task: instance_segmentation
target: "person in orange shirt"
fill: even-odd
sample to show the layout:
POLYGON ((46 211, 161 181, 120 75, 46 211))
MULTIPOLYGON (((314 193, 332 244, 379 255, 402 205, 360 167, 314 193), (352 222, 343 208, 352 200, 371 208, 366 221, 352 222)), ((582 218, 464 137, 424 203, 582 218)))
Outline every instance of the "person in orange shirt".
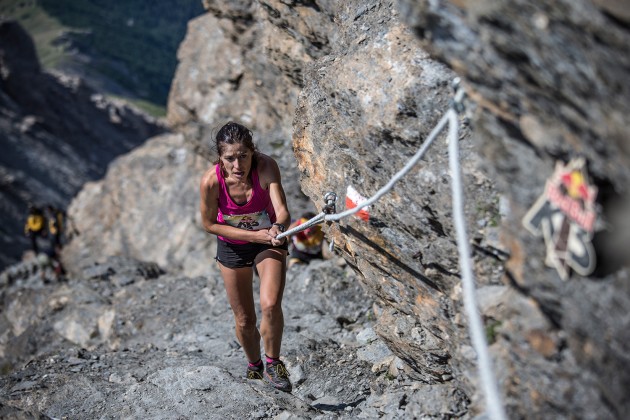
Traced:
MULTIPOLYGON (((291 242, 289 246, 289 252, 290 258, 289 263, 289 267, 297 263, 305 264, 315 259, 323 259, 323 248, 324 234, 320 225, 316 225, 297 233, 291 237, 291 242)), ((298 226, 306 222, 316 215, 311 212, 307 212, 299 219, 295 221, 290 225, 290 229, 298 226)))

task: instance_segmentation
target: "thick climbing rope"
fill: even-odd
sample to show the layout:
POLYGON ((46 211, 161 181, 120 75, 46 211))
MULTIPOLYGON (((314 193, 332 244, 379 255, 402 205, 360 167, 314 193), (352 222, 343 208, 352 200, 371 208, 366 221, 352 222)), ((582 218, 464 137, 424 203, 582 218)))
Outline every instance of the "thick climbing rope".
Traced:
POLYGON ((491 419, 504 420, 506 417, 494 375, 486 338, 476 298, 475 282, 471 265, 471 254, 466 229, 464 214, 463 191, 461 183, 461 174, 459 162, 458 137, 458 115, 456 109, 452 108, 445 113, 449 120, 449 166, 451 171, 452 185, 453 215, 457 238, 463 293, 464 306, 468 317, 471 340, 478 357, 478 368, 480 379, 483 389, 487 407, 491 419))
POLYGON ((313 226, 324 222, 325 217, 326 213, 322 212, 305 222, 276 236, 276 239, 281 239, 307 229, 313 226))
POLYGON ((506 419, 501 397, 497 386, 491 362, 486 338, 476 298, 475 282, 470 260, 471 254, 466 230, 458 144, 458 114, 463 108, 462 102, 465 95, 463 89, 459 88, 459 78, 454 81, 456 92, 452 105, 436 125, 420 148, 401 170, 394 175, 389 182, 368 199, 362 202, 355 207, 340 213, 330 213, 331 206, 327 200, 325 210, 308 221, 277 236, 278 239, 291 235, 317 224, 327 221, 337 221, 354 214, 374 203, 393 188, 394 184, 407 174, 422 157, 443 129, 448 123, 448 141, 449 167, 451 172, 452 184, 453 215, 456 232, 462 283, 464 306, 469 323, 469 334, 478 359, 479 376, 483 391, 489 416, 492 420, 502 420, 506 419))

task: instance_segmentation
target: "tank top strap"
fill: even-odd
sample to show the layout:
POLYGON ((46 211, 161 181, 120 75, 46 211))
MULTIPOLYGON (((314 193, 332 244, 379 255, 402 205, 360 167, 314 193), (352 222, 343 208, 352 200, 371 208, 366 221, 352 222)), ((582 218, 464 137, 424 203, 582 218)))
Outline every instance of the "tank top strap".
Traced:
POLYGON ((215 170, 218 180, 219 178, 220 183, 223 183, 224 181, 221 169, 220 168, 220 164, 216 164, 215 166, 215 170))
POLYGON ((222 173, 220 166, 220 164, 217 164, 215 167, 216 174, 218 179, 221 191, 221 192, 225 193, 226 191, 226 187, 225 180, 222 173))
POLYGON ((256 168, 252 170, 252 187, 256 190, 255 193, 258 192, 263 192, 265 191, 260 184, 259 176, 257 167, 256 168))

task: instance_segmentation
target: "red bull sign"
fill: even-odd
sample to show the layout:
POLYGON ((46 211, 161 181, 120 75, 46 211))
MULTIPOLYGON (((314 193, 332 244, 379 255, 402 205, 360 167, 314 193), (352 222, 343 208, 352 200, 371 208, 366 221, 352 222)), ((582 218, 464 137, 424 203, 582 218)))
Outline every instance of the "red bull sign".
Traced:
POLYGON ((597 195, 597 188, 589 183, 584 159, 575 159, 565 165, 557 161, 554 172, 546 184, 544 192, 524 217, 523 221, 524 227, 537 236, 543 236, 547 251, 545 263, 549 266, 556 269, 561 278, 565 280, 569 277, 572 270, 583 276, 589 275, 595 268, 595 253, 591 242, 597 217, 596 199, 597 195))

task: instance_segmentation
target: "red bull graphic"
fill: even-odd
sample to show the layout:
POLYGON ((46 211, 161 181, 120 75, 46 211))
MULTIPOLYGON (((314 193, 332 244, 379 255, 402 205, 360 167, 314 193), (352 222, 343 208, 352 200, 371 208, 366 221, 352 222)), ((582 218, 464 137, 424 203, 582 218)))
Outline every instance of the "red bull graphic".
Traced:
POLYGON ((574 159, 566 165, 557 161, 554 172, 546 184, 544 192, 524 217, 523 224, 530 232, 537 236, 543 236, 547 252, 545 261, 548 266, 556 269, 561 278, 565 280, 569 277, 572 270, 583 276, 589 275, 595 268, 595 253, 591 243, 597 218, 597 210, 595 201, 597 196, 597 188, 589 184, 584 159, 574 159))
POLYGON ((223 215, 224 222, 229 225, 240 229, 251 230, 259 230, 268 228, 272 226, 269 216, 266 210, 262 210, 262 211, 254 213, 239 215, 223 215))

